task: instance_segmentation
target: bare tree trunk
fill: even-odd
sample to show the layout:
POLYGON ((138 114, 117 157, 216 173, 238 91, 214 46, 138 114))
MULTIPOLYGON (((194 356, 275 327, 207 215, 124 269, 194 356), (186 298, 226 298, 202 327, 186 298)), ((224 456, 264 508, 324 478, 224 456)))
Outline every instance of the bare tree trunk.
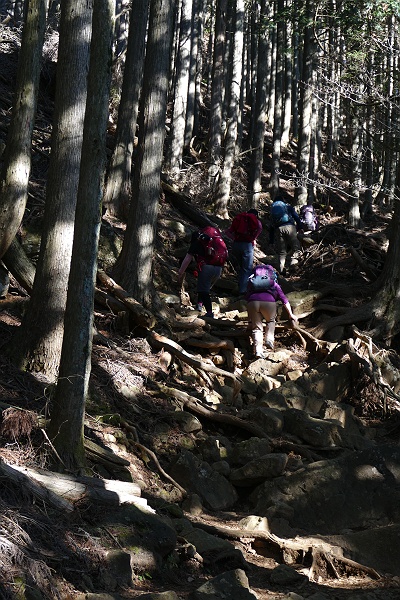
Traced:
POLYGON ((176 74, 176 79, 171 130, 171 134, 168 147, 168 152, 166 160, 166 170, 176 177, 179 174, 182 164, 183 151, 185 139, 185 133, 189 84, 189 80, 191 49, 191 30, 193 3, 192 0, 183 0, 182 3, 179 38, 176 74))
POLYGON ((231 78, 229 94, 229 103, 228 126, 225 138, 225 155, 216 198, 216 213, 224 218, 230 218, 227 211, 231 187, 231 176, 233 167, 237 152, 237 137, 241 92, 241 76, 243 47, 244 0, 236 0, 235 32, 234 39, 231 78))
POLYGON ((267 54, 270 41, 267 34, 267 25, 270 15, 270 6, 268 0, 262 0, 260 11, 260 22, 258 58, 256 100, 254 112, 254 126, 251 144, 252 151, 251 158, 251 165, 249 175, 249 189, 252 197, 251 204, 253 207, 257 207, 262 187, 261 180, 262 176, 264 152, 264 144, 267 98, 267 76, 268 66, 267 61, 263 59, 267 54))
POLYGON ((112 53, 112 29, 114 0, 95 0, 93 12, 93 26, 88 83, 87 107, 85 115, 81 166, 78 193, 73 247, 66 308, 64 333, 58 381, 52 406, 49 434, 65 469, 73 471, 84 467, 84 417, 91 367, 94 292, 97 266, 97 254, 101 215, 101 194, 106 154, 106 136, 112 53))
POLYGON ((43 42, 44 38, 47 5, 45 0, 30 0, 26 14, 26 19, 22 35, 21 48, 19 53, 17 79, 11 121, 9 128, 6 147, 2 157, 3 163, 0 175, 0 258, 5 254, 16 234, 23 218, 28 194, 28 185, 31 168, 31 150, 32 136, 36 112, 43 42))
POLYGON ((39 257, 31 299, 21 325, 13 339, 10 350, 16 363, 28 370, 39 370, 51 380, 55 380, 57 376, 62 344, 63 324, 73 239, 73 233, 81 151, 84 113, 85 109, 91 23, 91 13, 86 0, 66 0, 62 3, 55 111, 50 162, 47 184, 47 194, 39 257))
POLYGON ((198 68, 201 64, 201 47, 203 39, 203 4, 204 0, 193 0, 192 19, 192 23, 190 35, 191 40, 190 51, 189 80, 187 101, 186 114, 186 121, 184 139, 184 146, 189 146, 193 135, 197 132, 196 128, 198 123, 199 109, 199 99, 196 93, 199 74, 198 68))
POLYGON ((115 145, 108 170, 104 195, 104 204, 109 214, 126 221, 128 215, 131 189, 132 165, 141 85, 142 81, 145 41, 149 0, 137 0, 131 11, 127 51, 120 102, 119 106, 115 145))
POLYGON ((351 161, 350 176, 351 182, 350 187, 349 210, 349 225, 353 227, 360 227, 361 223, 360 208, 359 202, 360 198, 361 176, 362 137, 360 123, 360 119, 358 113, 359 108, 355 105, 354 109, 355 113, 352 117, 351 122, 351 136, 352 140, 351 153, 351 161))
MULTIPOLYGON (((292 86, 293 82, 292 77, 292 57, 293 53, 292 42, 292 31, 293 29, 291 21, 287 21, 284 31, 285 64, 284 71, 284 104, 281 143, 282 147, 287 147, 289 143, 291 128, 291 121, 292 113, 291 109, 292 105, 292 86)), ((290 7, 290 0, 286 0, 286 4, 290 7)))
POLYGON ((283 18, 284 0, 275 0, 276 9, 274 14, 277 19, 277 29, 276 33, 277 47, 280 50, 276 52, 275 93, 275 103, 274 114, 273 137, 272 168, 270 184, 270 189, 271 197, 274 198, 279 192, 280 179, 279 175, 280 171, 281 142, 282 132, 283 98, 284 66, 284 29, 283 18))
POLYGON ((152 303, 152 264, 160 189, 160 178, 163 156, 171 41, 173 33, 173 14, 174 0, 153 0, 150 5, 149 31, 145 62, 145 77, 143 83, 139 128, 139 149, 134 171, 133 193, 128 222, 121 253, 115 267, 115 278, 137 301, 148 306, 152 303))
POLYGON ((306 5, 306 17, 308 21, 304 31, 304 41, 303 62, 300 107, 300 127, 298 148, 297 169, 300 180, 296 192, 296 205, 300 206, 307 203, 310 154, 310 148, 312 133, 312 92, 314 52, 312 17, 313 13, 314 0, 307 0, 306 5))
POLYGON ((223 92, 224 70, 224 57, 226 22, 226 16, 227 0, 217 0, 216 14, 215 35, 211 95, 210 119, 209 142, 209 178, 211 187, 214 188, 218 180, 220 169, 221 148, 222 140, 222 108, 223 92))

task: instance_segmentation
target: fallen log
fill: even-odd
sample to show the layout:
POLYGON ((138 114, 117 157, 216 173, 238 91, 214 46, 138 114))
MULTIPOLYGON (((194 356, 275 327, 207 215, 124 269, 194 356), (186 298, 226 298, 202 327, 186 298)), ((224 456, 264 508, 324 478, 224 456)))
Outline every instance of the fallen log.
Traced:
POLYGON ((195 207, 191 198, 185 195, 172 185, 164 180, 161 180, 161 187, 165 194, 168 201, 183 214, 189 218, 195 225, 201 228, 208 226, 218 227, 219 226, 208 218, 206 214, 195 207))
POLYGON ((98 270, 97 277, 101 283, 117 297, 129 310, 135 323, 140 326, 151 329, 155 326, 156 320, 153 314, 133 298, 120 286, 102 270, 98 270))
POLYGON ((147 506, 147 501, 141 497, 141 489, 137 484, 129 482, 88 477, 75 477, 71 475, 52 472, 40 469, 35 469, 13 465, 9 465, 0 461, 0 470, 3 475, 20 485, 42 500, 46 501, 56 508, 69 512, 73 511, 76 503, 86 500, 99 504, 111 506, 118 506, 122 504, 132 504, 149 511, 155 512, 147 506))

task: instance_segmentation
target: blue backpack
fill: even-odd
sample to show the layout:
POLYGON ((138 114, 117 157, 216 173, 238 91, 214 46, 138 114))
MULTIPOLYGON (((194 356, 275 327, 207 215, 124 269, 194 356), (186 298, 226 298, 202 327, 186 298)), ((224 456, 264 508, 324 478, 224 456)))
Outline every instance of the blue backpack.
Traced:
POLYGON ((283 200, 277 200, 272 203, 270 214, 272 225, 276 227, 289 223, 294 223, 289 213, 288 206, 283 200))
POLYGON ((253 272, 248 281, 248 287, 249 291, 254 292, 264 292, 270 290, 274 285, 278 278, 276 270, 270 265, 261 264, 256 266, 253 270, 253 272))

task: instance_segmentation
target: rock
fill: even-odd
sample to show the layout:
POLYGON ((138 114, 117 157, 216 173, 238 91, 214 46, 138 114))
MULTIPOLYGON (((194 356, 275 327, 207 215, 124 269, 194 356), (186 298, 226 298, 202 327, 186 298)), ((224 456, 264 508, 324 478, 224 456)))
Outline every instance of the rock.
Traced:
POLYGON ((266 434, 272 437, 275 437, 280 435, 283 429, 284 421, 283 415, 281 411, 277 409, 266 407, 258 407, 250 412, 250 420, 254 421, 259 426, 264 430, 266 434))
POLYGON ((323 363, 316 369, 309 371, 308 374, 311 390, 317 393, 326 400, 331 400, 340 401, 346 395, 353 383, 351 368, 351 361, 339 363, 323 363))
POLYGON ((185 411, 175 411, 173 414, 173 419, 177 421, 182 429, 186 433, 194 433, 199 431, 202 429, 202 425, 197 417, 185 411))
POLYGON ((215 555, 222 552, 228 552, 235 549, 230 542, 210 534, 200 528, 194 527, 188 519, 183 518, 175 521, 174 524, 177 532, 179 536, 185 538, 189 543, 194 545, 197 551, 201 556, 214 553, 215 555))
POLYGON ((129 551, 135 548, 145 548, 151 551, 156 558, 159 554, 162 558, 173 551, 176 545, 176 532, 172 520, 166 517, 144 512, 132 505, 123 505, 117 509, 104 514, 101 525, 110 527, 116 527, 118 530, 118 538, 121 544, 129 551))
MULTIPOLYGON (((111 550, 106 553, 106 560, 108 569, 112 577, 111 576, 112 586, 109 581, 107 587, 113 591, 117 585, 123 587, 132 585, 132 578, 131 557, 131 553, 121 550, 111 550)), ((102 579, 104 579, 106 574, 104 574, 102 579)))
POLYGON ((147 593, 139 596, 139 598, 145 599, 148 600, 179 600, 179 598, 175 592, 173 591, 164 591, 166 592, 161 592, 147 593))
POLYGON ((229 477, 231 469, 229 463, 226 461, 217 461, 211 465, 211 468, 218 473, 226 477, 229 477))
POLYGON ((284 428, 286 432, 296 436, 305 442, 315 447, 343 446, 344 430, 339 421, 330 421, 314 417, 304 411, 295 409, 289 409, 284 412, 284 428))
POLYGON ((228 438, 221 436, 206 436, 205 438, 198 441, 198 447, 200 451, 204 461, 211 463, 216 462, 220 460, 226 460, 230 454, 231 449, 232 445, 228 438))
POLYGON ((308 579, 307 577, 299 573, 293 568, 287 565, 282 564, 277 566, 272 572, 270 576, 270 580, 272 584, 279 585, 290 585, 307 581, 308 579))
POLYGON ((199 495, 205 505, 212 510, 222 510, 230 508, 234 505, 237 500, 237 494, 232 484, 222 475, 213 470, 208 463, 199 460, 189 451, 183 450, 175 461, 170 467, 170 475, 186 489, 199 495))
POLYGON ((253 460, 270 453, 271 452, 271 448, 269 440, 262 438, 253 437, 246 440, 236 443, 233 447, 229 455, 229 462, 233 465, 238 465, 242 466, 253 460))
POLYGON ((248 487, 259 484, 266 479, 269 479, 280 475, 284 472, 288 458, 287 454, 279 453, 269 454, 254 460, 239 468, 231 471, 230 480, 235 486, 242 487, 248 487))
MULTIPOLYGON (((391 446, 379 446, 357 452, 348 452, 339 458, 316 462, 290 475, 278 477, 259 485, 250 496, 254 511, 257 515, 270 517, 270 509, 281 501, 293 509, 293 517, 287 514, 289 525, 299 531, 310 534, 335 535, 349 530, 370 528, 372 523, 377 528, 400 522, 400 448, 391 446)), ((271 528, 275 534, 274 524, 271 522, 271 528)), ((393 551, 387 547, 387 554, 393 551)))
POLYGON ((197 589, 193 594, 194 600, 255 600, 256 596, 250 591, 247 577, 244 571, 240 569, 226 572, 208 581, 197 589))
POLYGON ((240 520, 238 524, 240 528, 250 531, 254 531, 258 530, 267 533, 270 531, 268 520, 267 518, 254 515, 250 515, 240 520))
POLYGON ((190 494, 184 501, 182 505, 183 510, 195 516, 202 514, 203 508, 200 497, 196 494, 190 494))
POLYGON ((9 275, 7 269, 5 269, 0 263, 0 298, 5 298, 7 295, 9 289, 10 281, 9 275))
POLYGON ((273 390, 261 397, 259 404, 261 406, 266 406, 280 410, 288 408, 295 408, 309 412, 318 413, 324 401, 321 397, 310 390, 305 389, 303 383, 303 378, 300 378, 295 381, 287 381, 282 384, 279 389, 273 390))

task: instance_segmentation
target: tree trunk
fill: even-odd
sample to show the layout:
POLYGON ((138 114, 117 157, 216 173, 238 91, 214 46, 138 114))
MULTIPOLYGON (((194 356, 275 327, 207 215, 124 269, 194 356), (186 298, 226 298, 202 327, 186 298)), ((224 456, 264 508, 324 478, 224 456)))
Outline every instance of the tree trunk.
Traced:
POLYGON ((229 103, 228 126, 225 138, 225 155, 216 198, 216 214, 224 218, 230 218, 227 211, 231 187, 231 176, 237 152, 237 138, 241 91, 242 79, 241 75, 243 51, 244 0, 236 0, 236 10, 235 29, 233 51, 231 77, 229 95, 229 103))
POLYGON ((0 175, 0 259, 5 254, 16 234, 23 218, 28 194, 28 184, 31 167, 31 150, 32 136, 36 112, 41 63, 46 17, 46 0, 31 0, 27 5, 25 24, 23 29, 21 45, 18 62, 17 80, 14 98, 11 122, 9 128, 6 149, 2 156, 3 164, 0 175))
POLYGON ((85 467, 84 436, 83 431, 85 410, 91 367, 94 292, 97 267, 97 255, 101 216, 101 194, 106 156, 106 133, 108 118, 108 106, 111 75, 113 0, 95 0, 93 12, 93 25, 88 84, 87 106, 85 115, 81 166, 78 193, 73 247, 65 316, 64 333, 58 381, 52 406, 49 434, 65 469, 73 471, 85 467))
POLYGON ((150 25, 145 62, 145 76, 143 85, 140 116, 138 157, 135 166, 134 174, 133 193, 128 222, 121 253, 115 268, 115 279, 139 302, 147 306, 152 306, 152 265, 160 188, 160 178, 163 156, 163 146, 165 134, 165 125, 170 56, 173 29, 172 25, 174 0, 154 0, 150 6, 150 25))
POLYGON ((184 144, 185 140, 185 133, 189 84, 189 79, 191 55, 191 37, 190 32, 191 28, 193 4, 192 0, 183 0, 182 3, 179 38, 176 75, 176 80, 173 109, 171 132, 168 149, 168 155, 166 161, 166 168, 172 175, 177 176, 181 170, 184 144))
POLYGON ((314 34, 312 21, 314 0, 307 0, 306 5, 306 17, 308 20, 304 33, 304 41, 303 62, 300 107, 300 125, 298 149, 297 168, 300 178, 298 187, 296 189, 296 205, 300 206, 307 203, 310 154, 310 148, 312 133, 311 129, 312 117, 312 91, 314 52, 314 47, 313 38, 314 34))
POLYGON ((131 190, 132 164, 136 131, 140 92, 142 80, 146 30, 149 0, 137 0, 131 11, 127 51, 121 95, 118 113, 117 128, 115 138, 115 145, 108 170, 104 196, 104 204, 109 214, 126 222, 128 214, 131 190))
POLYGON ((249 187, 252 197, 251 205, 257 208, 260 194, 262 190, 262 176, 264 152, 264 144, 267 98, 267 76, 268 68, 267 61, 263 58, 268 55, 268 50, 270 43, 267 33, 267 25, 270 14, 270 8, 268 0, 262 0, 260 12, 260 27, 258 45, 258 55, 256 100, 253 119, 254 123, 251 145, 252 150, 251 159, 251 164, 249 176, 249 187))
POLYGON ((91 11, 86 0, 65 0, 62 4, 54 123, 52 137, 52 146, 47 184, 47 194, 39 257, 31 299, 21 325, 12 341, 10 350, 12 358, 20 367, 29 370, 39 370, 51 380, 55 380, 57 376, 61 351, 64 315, 72 248, 73 232, 81 150, 84 112, 85 108, 91 22, 91 11))
POLYGON ((278 194, 279 190, 280 179, 279 175, 280 171, 281 144, 282 130, 283 98, 284 68, 284 27, 283 20, 284 0, 276 0, 275 4, 276 8, 275 15, 277 19, 277 31, 276 35, 277 43, 276 64, 275 83, 275 104, 274 115, 273 138, 272 168, 270 184, 270 193, 273 198, 278 194))
POLYGON ((223 92, 224 70, 224 55, 226 24, 226 18, 227 0, 217 0, 216 14, 215 35, 211 95, 210 119, 209 140, 209 179, 211 187, 215 188, 219 177, 222 139, 222 106, 223 92))

